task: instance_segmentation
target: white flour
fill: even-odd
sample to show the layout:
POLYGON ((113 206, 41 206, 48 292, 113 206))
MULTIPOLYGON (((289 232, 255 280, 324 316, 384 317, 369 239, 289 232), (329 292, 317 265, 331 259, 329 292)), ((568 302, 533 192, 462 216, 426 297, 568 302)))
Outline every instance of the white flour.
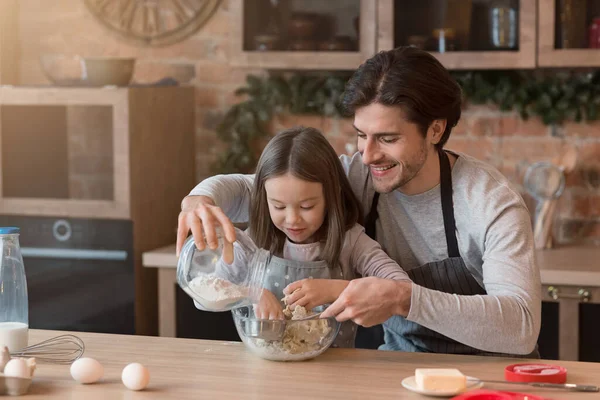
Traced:
POLYGON ((293 311, 287 305, 284 311, 285 318, 291 321, 286 326, 282 341, 267 341, 258 338, 242 337, 247 346, 256 354, 265 359, 277 361, 296 361, 305 360, 316 357, 325 351, 333 341, 334 337, 329 337, 332 329, 327 320, 319 319, 292 322, 293 320, 300 319, 313 314, 301 306, 297 306, 293 311))
POLYGON ((190 290, 194 293, 193 298, 197 302, 204 308, 208 310, 220 311, 229 309, 234 304, 248 299, 248 289, 244 287, 234 284, 229 281, 215 276, 208 276, 204 275, 195 278, 190 281, 189 286, 190 290))
POLYGON ((274 361, 301 361, 315 358, 327 350, 326 346, 310 350, 306 349, 307 350, 297 353, 290 353, 288 348, 280 342, 270 342, 255 338, 245 338, 245 343, 249 349, 261 358, 274 361))

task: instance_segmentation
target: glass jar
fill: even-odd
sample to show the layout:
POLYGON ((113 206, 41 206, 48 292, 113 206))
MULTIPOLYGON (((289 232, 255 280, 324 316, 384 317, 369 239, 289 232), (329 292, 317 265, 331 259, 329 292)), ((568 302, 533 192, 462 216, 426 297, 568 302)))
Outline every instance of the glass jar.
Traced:
POLYGON ((19 242, 19 228, 13 227, 0 227, 0 239, 2 250, 0 261, 0 348, 7 346, 10 352, 15 352, 27 346, 28 342, 28 298, 26 277, 19 242))
POLYGON ((557 0, 556 19, 555 48, 563 49, 574 48, 585 48, 587 29, 586 31, 587 11, 587 3, 579 0, 557 0))
POLYGON ((256 35, 254 38, 255 50, 260 51, 274 51, 279 49, 280 43, 280 37, 276 35, 261 34, 263 35, 256 35))
POLYGON ((518 12, 517 7, 513 0, 492 0, 489 11, 489 20, 491 44, 493 49, 502 49, 509 50, 516 49, 518 45, 518 12))
POLYGON ((454 29, 450 28, 443 28, 441 29, 435 29, 432 33, 432 41, 431 50, 436 52, 443 53, 450 51, 458 51, 457 45, 456 36, 454 29))
POLYGON ((588 29, 588 48, 600 48, 600 17, 594 17, 588 29))
MULTIPOLYGON (((257 303, 262 292, 262 284, 271 255, 268 250, 251 248, 238 241, 233 244, 227 244, 222 234, 217 231, 218 247, 213 250, 207 247, 201 251, 197 249, 193 237, 189 237, 184 244, 177 264, 177 281, 179 285, 194 301, 196 307, 206 311, 220 312, 257 303)), ((240 230, 236 228, 236 234, 239 234, 240 230)))

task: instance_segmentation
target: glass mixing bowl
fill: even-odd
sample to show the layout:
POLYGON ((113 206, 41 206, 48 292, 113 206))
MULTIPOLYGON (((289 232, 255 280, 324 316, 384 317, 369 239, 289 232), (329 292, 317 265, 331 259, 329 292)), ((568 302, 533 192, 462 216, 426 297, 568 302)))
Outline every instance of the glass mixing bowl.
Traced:
MULTIPOLYGON (((261 358, 276 361, 298 361, 310 359, 318 356, 324 352, 331 346, 339 331, 340 323, 334 318, 317 318, 310 320, 262 320, 255 317, 253 306, 244 306, 232 310, 233 317, 238 334, 248 349, 261 358), (274 337, 280 337, 280 340, 267 340, 263 338, 274 337)), ((312 309, 315 313, 323 311, 327 306, 322 306, 312 309)))

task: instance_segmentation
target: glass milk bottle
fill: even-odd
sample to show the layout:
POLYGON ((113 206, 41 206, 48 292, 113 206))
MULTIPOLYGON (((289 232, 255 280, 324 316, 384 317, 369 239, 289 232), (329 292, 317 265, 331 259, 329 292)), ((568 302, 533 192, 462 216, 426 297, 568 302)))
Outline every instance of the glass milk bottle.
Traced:
POLYGON ((11 227, 0 227, 0 243, 2 251, 0 259, 0 348, 7 346, 10 352, 15 352, 27 346, 28 342, 28 301, 27 286, 24 266, 19 244, 19 228, 11 227))

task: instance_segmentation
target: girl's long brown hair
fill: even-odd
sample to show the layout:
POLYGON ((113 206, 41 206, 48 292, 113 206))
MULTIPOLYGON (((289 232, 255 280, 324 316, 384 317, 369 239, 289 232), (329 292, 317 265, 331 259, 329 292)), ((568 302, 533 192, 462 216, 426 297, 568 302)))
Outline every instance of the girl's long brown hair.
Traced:
POLYGON ((340 161, 333 148, 319 130, 300 126, 285 130, 276 135, 266 146, 258 162, 251 200, 249 224, 250 234, 258 247, 268 249, 274 254, 281 255, 286 238, 285 234, 275 227, 270 217, 265 187, 265 182, 269 179, 290 173, 296 177, 311 182, 320 182, 323 186, 326 213, 324 223, 317 232, 319 240, 325 242, 321 256, 331 267, 337 263, 344 242, 345 232, 357 223, 362 223, 362 212, 358 201, 352 190, 340 161))

